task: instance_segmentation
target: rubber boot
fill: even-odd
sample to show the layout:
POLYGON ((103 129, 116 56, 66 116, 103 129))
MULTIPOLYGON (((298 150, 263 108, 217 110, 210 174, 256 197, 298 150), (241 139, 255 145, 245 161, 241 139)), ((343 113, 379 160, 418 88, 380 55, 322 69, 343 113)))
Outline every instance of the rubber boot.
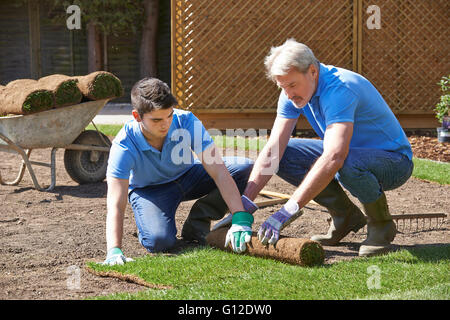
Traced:
POLYGON ((359 251, 359 256, 364 257, 376 255, 384 253, 390 250, 391 244, 395 237, 397 232, 396 226, 389 212, 386 196, 383 192, 382 195, 375 201, 371 203, 363 204, 364 210, 368 217, 367 232, 367 239, 363 241, 359 251))
POLYGON ((351 201, 337 180, 333 179, 330 183, 319 195, 314 198, 314 201, 328 209, 329 213, 331 216, 331 223, 327 234, 323 235, 315 235, 310 238, 326 246, 335 246, 347 235, 352 231, 355 232, 366 225, 366 218, 359 208, 351 201))
POLYGON ((205 196, 197 200, 192 207, 188 216, 183 226, 181 234, 182 238, 187 241, 195 241, 202 245, 206 244, 205 236, 210 232, 211 220, 218 220, 224 217, 225 213, 229 211, 228 207, 222 197, 219 190, 217 188, 205 196))

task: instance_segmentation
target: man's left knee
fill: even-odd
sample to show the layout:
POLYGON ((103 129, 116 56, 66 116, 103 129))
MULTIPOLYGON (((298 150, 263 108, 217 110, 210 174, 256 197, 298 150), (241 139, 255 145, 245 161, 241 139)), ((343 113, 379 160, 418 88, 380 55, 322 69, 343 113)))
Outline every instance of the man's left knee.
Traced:
POLYGON ((366 173, 362 169, 358 167, 352 156, 349 154, 344 162, 343 166, 339 169, 335 176, 335 178, 341 182, 342 183, 350 183, 350 184, 356 180, 354 179, 359 179, 363 177, 366 173))

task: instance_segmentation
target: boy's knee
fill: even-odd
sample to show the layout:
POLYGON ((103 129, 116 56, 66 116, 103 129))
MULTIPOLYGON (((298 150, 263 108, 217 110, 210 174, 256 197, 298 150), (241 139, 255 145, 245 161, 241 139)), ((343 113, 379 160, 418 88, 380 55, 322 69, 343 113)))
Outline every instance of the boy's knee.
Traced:
POLYGON ((141 244, 151 253, 165 252, 173 248, 176 242, 176 237, 174 236, 169 236, 164 234, 160 234, 152 237, 145 238, 145 237, 140 240, 141 244))

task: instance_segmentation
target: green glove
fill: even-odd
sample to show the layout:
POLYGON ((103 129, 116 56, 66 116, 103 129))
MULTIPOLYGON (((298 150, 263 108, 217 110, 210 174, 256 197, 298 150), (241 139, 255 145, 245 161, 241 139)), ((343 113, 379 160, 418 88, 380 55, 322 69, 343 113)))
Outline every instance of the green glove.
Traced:
POLYGON ((108 250, 106 260, 101 264, 106 265, 111 265, 109 266, 116 265, 123 265, 124 263, 134 261, 134 260, 130 258, 126 258, 120 248, 115 247, 108 250))
POLYGON ((237 253, 245 252, 246 248, 246 243, 251 241, 252 230, 251 226, 252 226, 254 220, 253 216, 249 213, 244 211, 239 211, 234 213, 232 219, 232 226, 228 231, 226 237, 225 247, 227 247, 229 243, 231 243, 233 251, 237 253))

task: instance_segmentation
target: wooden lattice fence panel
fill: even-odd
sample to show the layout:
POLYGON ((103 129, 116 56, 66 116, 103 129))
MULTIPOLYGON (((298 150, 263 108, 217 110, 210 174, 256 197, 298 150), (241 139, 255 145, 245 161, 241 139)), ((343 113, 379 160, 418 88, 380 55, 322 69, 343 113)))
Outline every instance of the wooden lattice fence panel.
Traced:
POLYGON ((356 67, 354 51, 355 32, 353 7, 356 1, 352 0, 343 1, 329 0, 312 1, 308 0, 257 0, 172 0, 172 88, 182 108, 206 112, 274 112, 279 92, 275 85, 266 78, 263 62, 271 47, 282 44, 287 38, 293 38, 308 45, 315 53, 318 59, 328 64, 332 64, 351 69, 356 67))
POLYGON ((366 20, 362 20, 362 47, 360 67, 362 74, 372 81, 374 85, 378 88, 393 111, 397 114, 417 114, 432 113, 435 105, 439 100, 440 92, 437 83, 442 76, 450 73, 449 45, 450 33, 450 0, 401 0, 397 1, 387 0, 363 0, 363 14, 366 14, 368 6, 376 4, 380 9, 381 17, 381 24, 380 29, 369 29, 366 25, 366 20))

